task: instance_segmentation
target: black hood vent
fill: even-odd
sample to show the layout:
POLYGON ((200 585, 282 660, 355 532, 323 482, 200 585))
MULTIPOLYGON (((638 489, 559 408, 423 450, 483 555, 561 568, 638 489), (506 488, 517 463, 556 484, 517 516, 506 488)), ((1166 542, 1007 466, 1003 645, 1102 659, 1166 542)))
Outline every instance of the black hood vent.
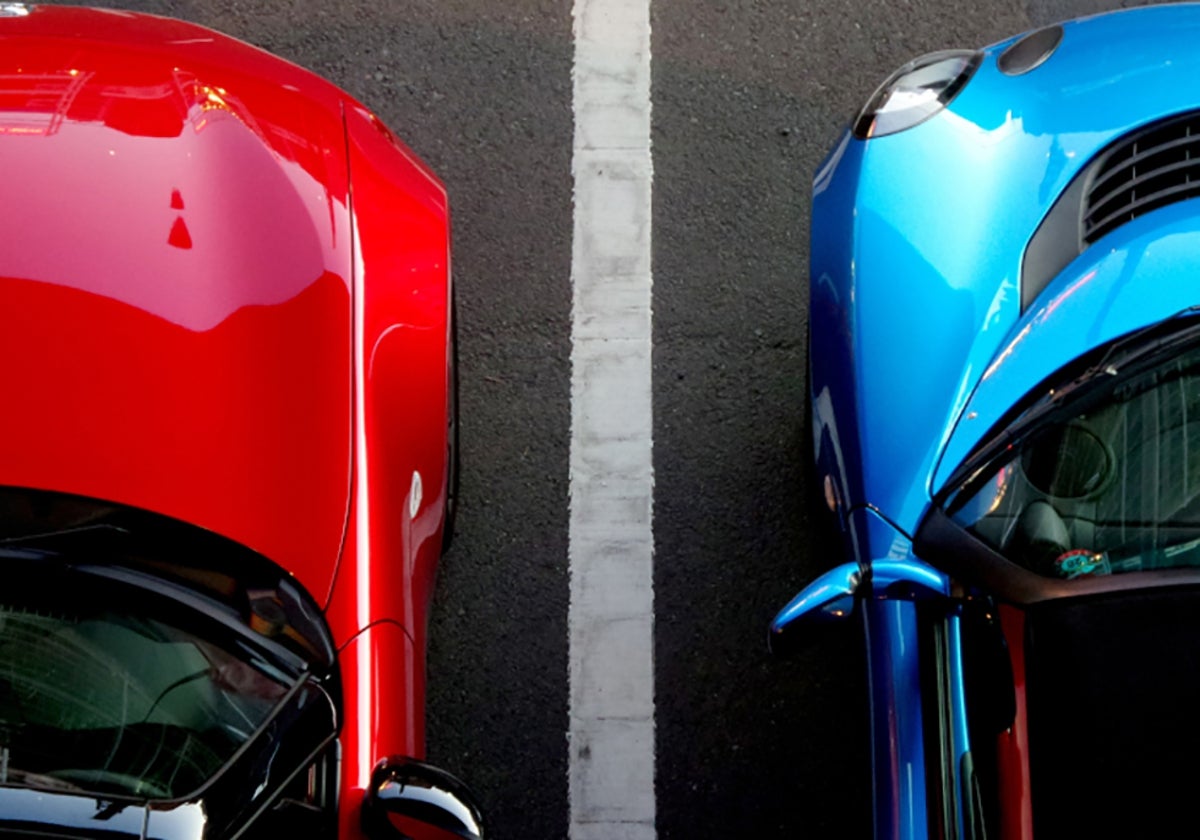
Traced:
POLYGON ((1127 136, 1098 160, 1087 193, 1082 222, 1084 243, 1090 244, 1117 227, 1158 207, 1200 195, 1200 114, 1189 114, 1127 136))
POLYGON ((1059 197, 1030 240, 1023 259, 1021 283, 1021 307, 1023 313, 1050 281, 1087 247, 1125 223, 1168 204, 1200 196, 1200 112, 1191 112, 1159 121, 1120 137, 1086 164, 1059 197))

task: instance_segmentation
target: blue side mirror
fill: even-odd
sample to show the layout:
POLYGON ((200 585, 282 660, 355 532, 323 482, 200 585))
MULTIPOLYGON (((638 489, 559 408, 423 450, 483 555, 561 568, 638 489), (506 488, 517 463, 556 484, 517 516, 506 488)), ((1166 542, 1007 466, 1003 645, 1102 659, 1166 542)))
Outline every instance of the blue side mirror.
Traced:
POLYGON ((780 654, 794 650, 807 638, 812 636, 814 628, 841 623, 853 612, 857 593, 862 582, 862 573, 858 563, 845 563, 823 574, 807 586, 778 613, 771 623, 768 636, 768 645, 772 653, 780 654))
POLYGON ((885 599, 918 600, 949 597, 950 587, 948 577, 927 564, 915 559, 891 560, 874 560, 865 572, 857 563, 842 564, 823 574, 802 590, 771 622, 768 638, 769 649, 774 653, 783 654, 796 649, 813 636, 816 628, 843 623, 853 613, 858 599, 865 597, 885 599))

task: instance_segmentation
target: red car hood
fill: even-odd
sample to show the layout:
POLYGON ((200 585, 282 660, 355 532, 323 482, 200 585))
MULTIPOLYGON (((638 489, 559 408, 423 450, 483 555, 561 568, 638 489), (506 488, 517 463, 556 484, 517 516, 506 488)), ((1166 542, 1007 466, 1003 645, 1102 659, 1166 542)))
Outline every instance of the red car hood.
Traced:
POLYGON ((0 331, 0 484, 36 487, 110 500, 172 516, 228 536, 266 555, 294 574, 320 603, 327 597, 343 539, 350 486, 351 358, 350 225, 341 93, 315 76, 260 51, 191 24, 126 13, 36 6, 27 17, 0 19, 0 331))

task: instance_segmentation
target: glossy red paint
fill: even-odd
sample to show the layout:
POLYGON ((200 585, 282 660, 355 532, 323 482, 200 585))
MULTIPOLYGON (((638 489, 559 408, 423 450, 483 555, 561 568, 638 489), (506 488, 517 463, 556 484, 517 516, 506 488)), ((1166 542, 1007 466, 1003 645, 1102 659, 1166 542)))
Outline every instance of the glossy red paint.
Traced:
POLYGON ((400 662, 385 645, 356 643, 355 674, 374 674, 387 689, 377 696, 404 727, 385 717, 365 717, 366 708, 359 709, 356 744, 372 743, 372 749, 343 747, 343 791, 362 792, 378 759, 390 755, 424 756, 424 695, 411 693, 423 685, 426 618, 440 548, 447 486, 446 431, 448 383, 449 237, 446 197, 441 183, 363 107, 349 104, 346 111, 355 240, 356 350, 355 364, 354 499, 349 542, 337 575, 327 617, 336 638, 351 628, 403 627, 416 654, 400 662), (402 680, 394 671, 403 666, 402 680))
POLYGON ((5 412, 0 429, 11 446, 0 461, 0 483, 38 487, 102 498, 176 517, 235 539, 284 565, 322 603, 328 594, 345 527, 350 484, 351 370, 351 260, 348 185, 339 94, 329 84, 266 54, 194 26, 163 19, 41 6, 26 18, 5 19, 0 27, 0 174, 8 200, 0 204, 1 351, 9 361, 0 377, 5 394, 19 394, 27 410, 5 412))
POLYGON ((448 207, 444 188, 430 170, 364 107, 326 82, 262 51, 188 23, 121 12, 37 6, 26 18, 0 20, 0 172, 9 199, 0 206, 0 352, 9 362, 0 373, 0 387, 20 405, 0 418, 0 484, 35 487, 105 499, 185 520, 248 545, 291 572, 324 609, 336 644, 343 691, 341 823, 344 837, 358 836, 357 808, 372 767, 385 756, 424 757, 425 624, 441 543, 446 495, 450 277, 448 207))
POLYGON ((370 778, 370 771, 381 758, 391 755, 424 755, 424 652, 416 649, 406 631, 394 622, 384 621, 373 625, 357 636, 339 654, 339 665, 344 681, 344 704, 347 711, 347 721, 339 737, 342 748, 343 783, 341 788, 339 814, 339 837, 343 840, 361 837, 360 814, 362 800, 370 778), (366 776, 357 771, 365 766, 366 776))
POLYGON ((360 628, 383 619, 400 622, 423 650, 427 608, 440 547, 446 488, 447 345, 449 300, 449 236, 446 197, 442 186, 382 124, 360 105, 346 108, 353 190, 352 206, 357 249, 355 275, 359 358, 356 362, 358 396, 355 436, 356 508, 352 525, 359 536, 358 551, 345 553, 327 615, 336 636, 345 628, 360 628))
POLYGON ((1024 613, 1016 607, 1001 604, 998 609, 1002 629, 1007 641, 1013 670, 1016 705, 1016 712, 1012 726, 998 736, 997 759, 999 774, 999 804, 1001 840, 1030 840, 1033 836, 1029 757, 1024 648, 1024 613))

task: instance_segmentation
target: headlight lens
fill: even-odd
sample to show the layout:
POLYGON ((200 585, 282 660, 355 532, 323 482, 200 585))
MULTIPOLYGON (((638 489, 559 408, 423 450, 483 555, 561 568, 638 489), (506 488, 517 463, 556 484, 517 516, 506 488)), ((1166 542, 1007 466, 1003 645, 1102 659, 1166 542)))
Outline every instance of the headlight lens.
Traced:
POLYGON ((884 136, 908 129, 928 119, 943 109, 964 87, 979 65, 982 54, 976 51, 953 50, 932 53, 910 61, 889 77, 875 92, 855 120, 853 134, 860 139, 884 136))

